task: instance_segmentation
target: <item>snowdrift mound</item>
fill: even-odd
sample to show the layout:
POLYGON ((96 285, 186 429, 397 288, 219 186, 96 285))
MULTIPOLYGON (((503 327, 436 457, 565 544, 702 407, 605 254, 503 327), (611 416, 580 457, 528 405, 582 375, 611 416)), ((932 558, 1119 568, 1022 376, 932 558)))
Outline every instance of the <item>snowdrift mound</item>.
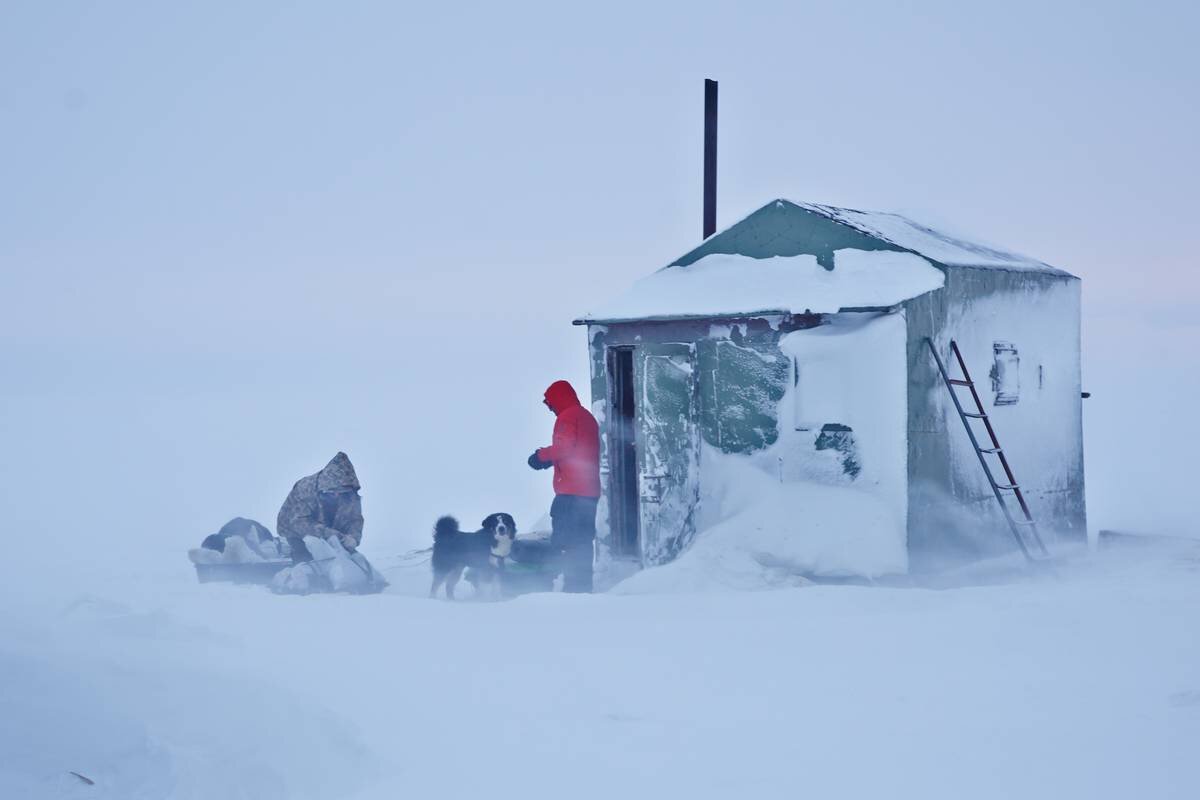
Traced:
POLYGON ((173 789, 171 757, 142 723, 81 676, 74 675, 45 660, 23 654, 0 652, 0 672, 8 683, 21 686, 23 691, 8 693, 0 700, 0 710, 6 722, 0 729, 0 745, 6 754, 0 767, 0 797, 167 797, 173 789))
POLYGON ((895 518, 885 503, 873 494, 853 488, 808 482, 780 483, 748 462, 725 458, 722 497, 713 498, 721 513, 715 523, 700 532, 691 546, 672 563, 643 570, 614 587, 612 593, 625 594, 751 590, 803 585, 815 577, 854 576, 874 577, 906 570, 906 555, 903 535, 897 535, 895 518))
POLYGON ((90 798, 94 800, 158 800, 162 798, 254 798, 258 800, 308 800, 348 796, 370 782, 378 761, 354 723, 353 711, 342 706, 345 689, 340 678, 304 685, 279 680, 279 657, 290 669, 310 640, 296 636, 295 649, 280 657, 278 650, 247 661, 247 636, 261 633, 261 612, 247 613, 247 603, 259 603, 260 610, 281 605, 273 598, 234 587, 186 588, 213 629, 197 624, 165 583, 152 596, 170 599, 177 606, 129 605, 104 595, 82 595, 59 612, 34 604, 19 617, 0 614, 0 671, 5 687, 0 693, 0 798, 90 798))

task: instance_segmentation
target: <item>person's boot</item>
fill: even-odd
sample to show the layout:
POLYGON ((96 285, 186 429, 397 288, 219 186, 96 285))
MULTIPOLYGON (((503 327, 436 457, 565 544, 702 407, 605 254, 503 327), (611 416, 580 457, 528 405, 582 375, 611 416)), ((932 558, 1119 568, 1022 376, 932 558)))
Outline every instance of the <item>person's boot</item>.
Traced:
POLYGON ((288 537, 288 542, 290 546, 292 555, 292 561, 293 565, 312 561, 312 557, 304 543, 303 539, 299 537, 288 537))

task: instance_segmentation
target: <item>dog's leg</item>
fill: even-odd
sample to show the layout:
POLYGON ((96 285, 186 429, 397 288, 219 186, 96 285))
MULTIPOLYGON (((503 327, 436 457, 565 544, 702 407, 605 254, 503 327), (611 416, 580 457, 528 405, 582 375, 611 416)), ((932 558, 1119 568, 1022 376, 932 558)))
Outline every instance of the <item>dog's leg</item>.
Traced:
POLYGON ((458 567, 450 571, 446 585, 446 592, 448 600, 455 600, 454 590, 456 585, 461 577, 463 571, 463 567, 458 567))
POLYGON ((438 590, 446 576, 445 572, 441 573, 434 571, 432 583, 429 595, 431 599, 436 598, 438 590))
POLYGON ((493 601, 498 601, 501 597, 501 588, 500 583, 501 577, 502 559, 494 555, 489 560, 489 568, 487 585, 488 587, 488 598, 493 601))

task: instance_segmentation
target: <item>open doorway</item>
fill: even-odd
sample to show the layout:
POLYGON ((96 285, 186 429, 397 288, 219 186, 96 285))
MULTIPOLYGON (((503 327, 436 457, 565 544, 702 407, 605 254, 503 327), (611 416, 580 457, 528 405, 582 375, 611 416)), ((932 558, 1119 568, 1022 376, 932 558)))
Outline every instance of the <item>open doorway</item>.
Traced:
POLYGON ((634 352, 632 347, 616 347, 608 349, 607 358, 609 397, 608 432, 610 467, 609 505, 610 509, 611 551, 614 556, 639 558, 639 530, 640 522, 635 423, 634 352))

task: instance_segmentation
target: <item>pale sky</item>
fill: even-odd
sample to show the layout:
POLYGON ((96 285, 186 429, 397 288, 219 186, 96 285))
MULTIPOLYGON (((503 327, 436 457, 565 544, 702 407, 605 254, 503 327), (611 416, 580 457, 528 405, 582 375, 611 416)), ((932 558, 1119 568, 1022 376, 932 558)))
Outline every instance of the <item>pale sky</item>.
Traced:
POLYGON ((415 6, 397 3, 7 2, 0 12, 0 435, 5 444, 0 475, 10 526, 76 553, 119 534, 167 559, 239 513, 269 524, 292 482, 344 448, 363 477, 367 549, 418 546, 436 515, 514 511, 531 523, 550 497, 549 479, 524 467, 526 454, 548 439, 551 420, 538 401, 550 380, 586 376, 586 346, 572 316, 696 245, 700 236, 702 79, 721 83, 719 227, 776 197, 893 211, 960 228, 1083 277, 1087 446, 1091 527, 1195 527, 1187 498, 1195 468, 1175 454, 1181 441, 1200 442, 1200 425, 1179 415, 1195 404, 1200 282, 1196 272, 1200 122, 1200 11, 1191 3, 607 3, 580 10, 560 3, 415 6))

